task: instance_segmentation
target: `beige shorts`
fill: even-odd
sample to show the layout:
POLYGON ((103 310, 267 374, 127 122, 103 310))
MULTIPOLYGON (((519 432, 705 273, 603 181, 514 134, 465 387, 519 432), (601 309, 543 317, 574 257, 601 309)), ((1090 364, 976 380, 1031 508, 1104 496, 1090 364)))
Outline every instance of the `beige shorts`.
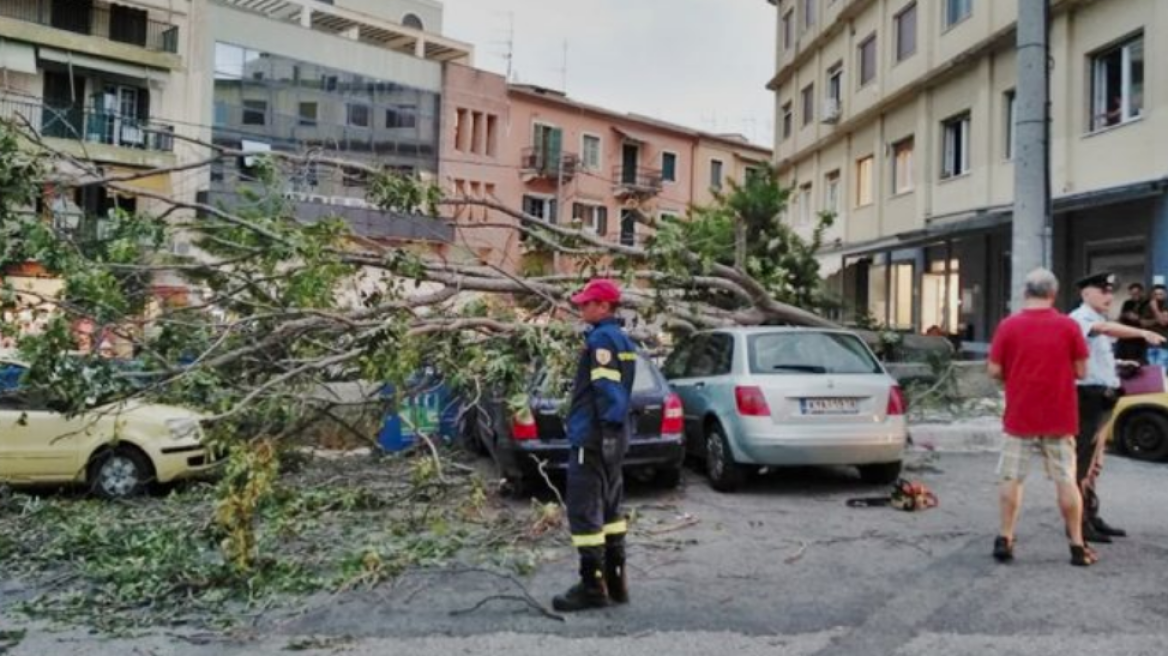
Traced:
POLYGON ((1031 454, 1036 453, 1041 454, 1046 472, 1048 478, 1058 483, 1074 483, 1076 479, 1076 455, 1074 438, 1020 438, 1007 435, 1004 439, 997 472, 1001 481, 1024 481, 1029 471, 1031 454))

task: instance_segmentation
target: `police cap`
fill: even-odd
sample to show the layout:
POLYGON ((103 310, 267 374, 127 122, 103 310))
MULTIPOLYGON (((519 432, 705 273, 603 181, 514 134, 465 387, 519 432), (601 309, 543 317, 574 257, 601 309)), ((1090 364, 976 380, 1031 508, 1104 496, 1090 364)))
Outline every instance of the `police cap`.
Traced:
POLYGON ((1076 282, 1077 288, 1081 290, 1091 287, 1099 288, 1106 291, 1114 289, 1116 282, 1116 278, 1115 274, 1108 272, 1099 272, 1080 279, 1076 282))

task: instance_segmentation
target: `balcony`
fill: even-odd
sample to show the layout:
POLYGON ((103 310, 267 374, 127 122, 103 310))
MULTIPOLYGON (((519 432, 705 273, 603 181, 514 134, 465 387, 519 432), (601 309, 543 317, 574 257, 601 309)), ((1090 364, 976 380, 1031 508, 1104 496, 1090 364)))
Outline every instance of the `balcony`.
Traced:
POLYGON ((178 26, 150 19, 146 10, 122 5, 99 6, 85 0, 0 0, 0 18, 6 18, 138 47, 151 51, 166 53, 178 53, 178 26))
POLYGON ((174 127, 108 112, 101 112, 75 107, 53 107, 27 99, 16 99, 4 96, 0 101, 0 117, 13 121, 18 125, 27 125, 37 130, 42 137, 53 138, 139 150, 168 153, 173 151, 174 127))
POLYGON ((638 166, 618 166, 613 169, 614 192, 617 197, 624 198, 642 198, 654 196, 661 192, 662 184, 662 170, 638 166))
POLYGON ((557 180, 562 175, 565 181, 569 180, 575 176, 579 168, 580 160, 577 155, 570 153, 559 153, 558 163, 556 153, 545 148, 528 147, 522 151, 521 166, 521 174, 527 182, 539 179, 557 180))

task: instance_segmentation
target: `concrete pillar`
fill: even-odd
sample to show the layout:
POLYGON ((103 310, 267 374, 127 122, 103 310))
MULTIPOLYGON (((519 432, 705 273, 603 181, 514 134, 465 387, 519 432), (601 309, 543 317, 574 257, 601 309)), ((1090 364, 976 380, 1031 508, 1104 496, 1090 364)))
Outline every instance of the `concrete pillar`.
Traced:
POLYGON ((1168 283, 1168 191, 1164 191, 1152 205, 1153 213, 1151 224, 1152 241, 1150 249, 1151 274, 1154 281, 1156 276, 1163 276, 1168 283))
POLYGON ((313 13, 311 8, 307 6, 302 6, 300 13, 300 24, 302 27, 309 28, 312 26, 312 15, 313 13))
POLYGON ((426 55, 426 43, 424 38, 419 37, 415 43, 415 51, 414 53, 416 58, 424 59, 426 55))

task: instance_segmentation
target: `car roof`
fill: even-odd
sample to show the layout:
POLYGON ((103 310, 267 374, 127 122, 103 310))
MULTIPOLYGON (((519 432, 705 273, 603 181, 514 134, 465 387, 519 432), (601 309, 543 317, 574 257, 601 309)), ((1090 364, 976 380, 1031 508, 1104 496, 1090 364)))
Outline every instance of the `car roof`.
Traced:
POLYGON ((821 333, 855 335, 856 332, 843 328, 789 326, 732 326, 699 331, 697 334, 722 333, 740 335, 772 334, 781 333, 796 334, 801 333, 821 333))

